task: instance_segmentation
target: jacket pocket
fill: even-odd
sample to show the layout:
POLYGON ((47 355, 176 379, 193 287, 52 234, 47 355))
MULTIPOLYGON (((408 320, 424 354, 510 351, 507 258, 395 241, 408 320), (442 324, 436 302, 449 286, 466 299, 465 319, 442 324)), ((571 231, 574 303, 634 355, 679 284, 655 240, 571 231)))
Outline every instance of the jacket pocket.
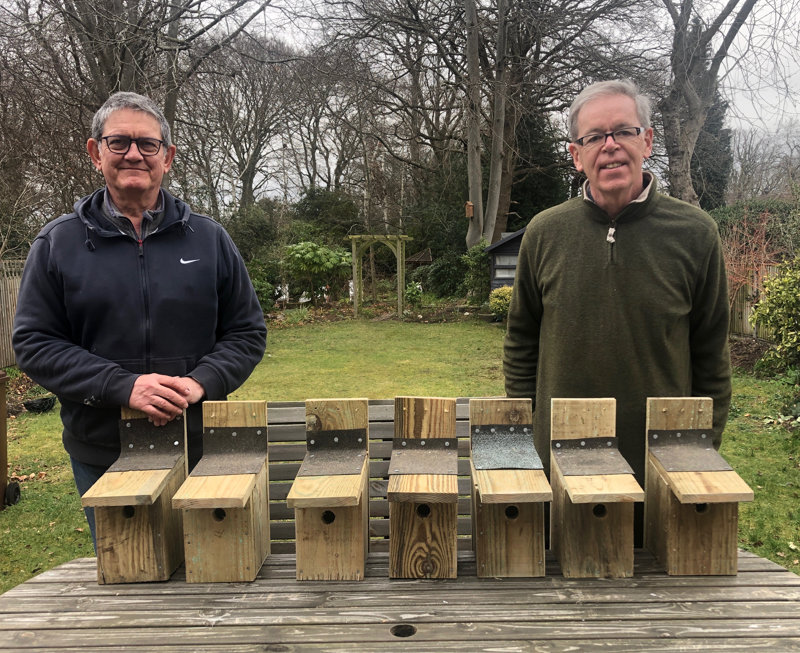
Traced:
POLYGON ((196 367, 196 359, 193 357, 164 357, 160 358, 154 358, 151 363, 152 371, 159 374, 174 376, 184 376, 196 367))

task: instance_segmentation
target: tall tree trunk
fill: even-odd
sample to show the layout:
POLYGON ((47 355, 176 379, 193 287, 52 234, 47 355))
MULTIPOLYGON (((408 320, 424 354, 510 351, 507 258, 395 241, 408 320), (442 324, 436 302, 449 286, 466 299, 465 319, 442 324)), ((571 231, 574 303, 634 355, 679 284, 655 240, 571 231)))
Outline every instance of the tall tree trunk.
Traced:
POLYGON ((670 59, 671 79, 667 95, 659 103, 664 125, 664 133, 669 165, 668 179, 672 195, 694 204, 700 205, 691 181, 691 160, 697 140, 714 99, 718 84, 720 68, 733 41, 758 0, 728 0, 714 20, 700 20, 695 13, 694 0, 661 0, 671 17, 674 30, 672 51, 670 59), (716 51, 710 54, 711 42, 721 34, 723 38, 716 51), (738 11, 723 33, 724 25, 741 1, 738 11))
POLYGON ((475 0, 464 0, 467 32, 466 47, 468 77, 467 82, 467 155, 469 199, 473 206, 473 215, 470 220, 466 241, 468 249, 480 241, 483 231, 484 212, 483 207, 480 122, 481 80, 479 60, 478 43, 479 38, 475 0))
POLYGON ((511 200, 512 190, 515 180, 515 172, 518 160, 518 153, 516 148, 517 138, 516 134, 519 120, 516 108, 507 103, 504 130, 504 141, 506 145, 506 155, 504 159, 503 171, 500 184, 499 202, 494 231, 490 242, 494 243, 501 239, 502 233, 508 231, 508 218, 511 211, 511 200))
POLYGON ((674 94, 671 94, 660 103, 664 132, 665 147, 668 158, 669 164, 667 176, 671 195, 695 205, 699 207, 699 200, 692 183, 691 174, 691 162, 697 139, 705 121, 706 112, 690 112, 690 117, 682 119, 682 104, 679 99, 675 100, 671 99, 674 94))
POLYGON ((497 0, 498 20, 497 25, 496 62, 493 115, 492 120, 490 169, 486 209, 482 234, 483 238, 491 243, 494 236, 496 222, 499 218, 498 213, 502 178, 506 153, 505 128, 506 101, 507 91, 507 73, 506 69, 507 51, 507 30, 506 26, 507 10, 507 0, 497 0))

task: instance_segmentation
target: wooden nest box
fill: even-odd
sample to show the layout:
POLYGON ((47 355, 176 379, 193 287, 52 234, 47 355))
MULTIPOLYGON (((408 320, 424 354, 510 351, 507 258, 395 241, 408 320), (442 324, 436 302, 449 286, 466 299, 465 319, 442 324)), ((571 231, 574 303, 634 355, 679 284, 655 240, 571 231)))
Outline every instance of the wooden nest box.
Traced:
POLYGON ((393 447, 389 470, 388 498, 389 502, 390 548, 389 574, 391 578, 457 578, 457 511, 458 489, 457 483, 458 443, 456 433, 456 399, 427 397, 396 397, 393 447))
POLYGON ((647 411, 646 499, 645 508, 645 544, 664 565, 669 575, 733 575, 737 573, 738 501, 753 501, 753 492, 712 446, 713 399, 692 397, 678 398, 648 398, 647 411))
POLYGON ((545 573, 544 503, 552 500, 553 494, 544 472, 542 462, 533 444, 532 403, 530 399, 471 399, 469 404, 473 523, 473 543, 478 577, 542 577, 545 573))
POLYGON ((368 452, 369 420, 367 399, 308 399, 306 403, 306 454, 287 497, 287 505, 295 511, 296 551, 296 576, 298 580, 363 580, 369 545, 369 456, 368 452))
POLYGON ((142 412, 122 407, 120 425, 121 455, 109 469, 82 497, 82 506, 94 508, 96 528, 98 576, 99 584, 166 581, 183 560, 182 527, 179 514, 172 510, 171 499, 186 478, 185 463, 185 416, 177 418, 164 426, 155 427, 142 412))
POLYGON ((208 401, 203 404, 203 456, 172 500, 173 507, 182 513, 187 582, 248 582, 254 580, 270 550, 268 486, 267 429, 267 405, 265 401, 208 401))
POLYGON ((553 490, 553 504, 551 518, 551 548, 559 560, 564 577, 629 577, 633 575, 633 503, 644 500, 644 492, 635 479, 631 468, 619 452, 615 434, 616 400, 612 398, 588 399, 554 399, 552 403, 551 422, 551 483, 553 490))

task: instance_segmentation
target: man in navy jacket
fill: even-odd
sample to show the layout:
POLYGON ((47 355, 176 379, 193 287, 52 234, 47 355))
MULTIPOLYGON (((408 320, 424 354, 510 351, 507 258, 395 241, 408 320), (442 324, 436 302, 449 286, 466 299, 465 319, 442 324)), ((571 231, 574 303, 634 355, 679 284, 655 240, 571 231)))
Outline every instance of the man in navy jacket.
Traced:
MULTIPOLYGON (((220 400, 241 385, 264 355, 266 331, 263 315, 240 254, 224 229, 210 218, 192 212, 189 206, 161 188, 162 178, 171 168, 176 149, 171 142, 170 128, 159 108, 148 98, 132 93, 116 93, 95 114, 87 150, 96 169, 103 174, 107 186, 76 202, 73 212, 48 223, 34 240, 24 269, 12 338, 19 368, 60 399, 64 447, 69 454, 79 494, 83 495, 118 457, 120 406, 141 410, 158 427, 187 411, 189 468, 202 456, 200 403, 203 399, 220 400)), ((94 540, 94 519, 90 508, 86 512, 94 540)))

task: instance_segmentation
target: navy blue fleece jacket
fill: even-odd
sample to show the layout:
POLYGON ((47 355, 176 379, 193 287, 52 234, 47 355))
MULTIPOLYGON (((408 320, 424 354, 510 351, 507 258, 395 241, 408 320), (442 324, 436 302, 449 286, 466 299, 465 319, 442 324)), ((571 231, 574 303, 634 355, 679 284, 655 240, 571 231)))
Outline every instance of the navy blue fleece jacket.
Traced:
MULTIPOLYGON (((177 376, 191 376, 204 387, 207 399, 222 399, 244 382, 263 355, 267 335, 263 315, 240 254, 224 229, 210 218, 192 212, 187 204, 164 192, 164 218, 157 230, 140 242, 120 232, 107 220, 102 209, 104 193, 102 189, 76 202, 73 213, 59 217, 44 227, 32 244, 22 278, 12 340, 19 367, 38 383, 57 395, 61 403, 64 445, 69 454, 84 463, 109 466, 119 455, 119 407, 127 404, 137 375, 153 372, 177 376)), ((199 405, 190 407, 188 418, 190 460, 199 458, 200 432, 199 405)))

